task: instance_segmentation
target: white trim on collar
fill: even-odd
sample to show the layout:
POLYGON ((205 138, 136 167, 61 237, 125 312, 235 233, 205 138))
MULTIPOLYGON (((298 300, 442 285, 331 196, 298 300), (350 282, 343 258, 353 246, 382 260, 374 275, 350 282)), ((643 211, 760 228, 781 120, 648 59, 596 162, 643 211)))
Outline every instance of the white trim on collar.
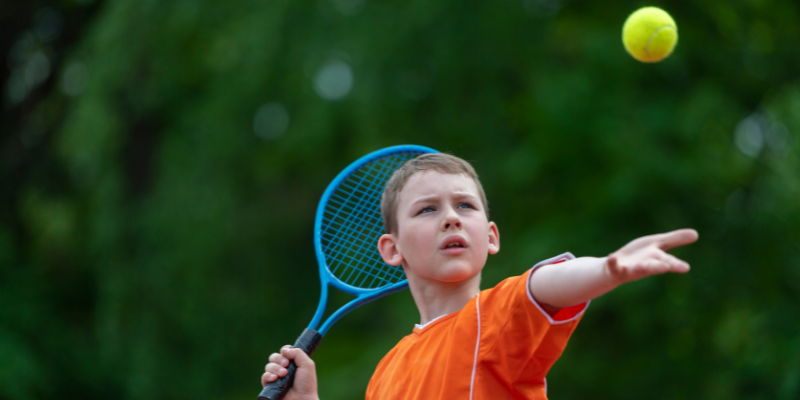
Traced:
POLYGON ((415 324, 415 328, 417 328, 421 330, 435 321, 442 318, 443 317, 448 315, 450 314, 445 314, 434 318, 426 323, 421 325, 419 324, 415 324))

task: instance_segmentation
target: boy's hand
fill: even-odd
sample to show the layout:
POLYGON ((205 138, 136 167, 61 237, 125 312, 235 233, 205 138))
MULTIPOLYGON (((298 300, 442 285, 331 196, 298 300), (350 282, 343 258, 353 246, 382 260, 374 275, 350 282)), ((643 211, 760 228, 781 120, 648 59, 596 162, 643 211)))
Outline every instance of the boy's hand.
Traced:
POLYGON ((616 285, 640 279, 652 275, 670 272, 684 273, 689 271, 689 264, 665 252, 672 248, 693 243, 698 239, 698 233, 692 229, 681 229, 667 233, 645 236, 632 241, 617 251, 609 255, 604 265, 606 272, 612 283, 616 285))
POLYGON ((269 362, 265 367, 265 372, 262 376, 261 381, 263 387, 281 377, 285 376, 287 372, 286 368, 289 364, 289 360, 293 360, 298 367, 295 373, 295 377, 293 385, 284 398, 286 400, 318 400, 316 372, 314 363, 308 355, 300 349, 287 345, 281 348, 280 353, 274 353, 270 355, 269 362))

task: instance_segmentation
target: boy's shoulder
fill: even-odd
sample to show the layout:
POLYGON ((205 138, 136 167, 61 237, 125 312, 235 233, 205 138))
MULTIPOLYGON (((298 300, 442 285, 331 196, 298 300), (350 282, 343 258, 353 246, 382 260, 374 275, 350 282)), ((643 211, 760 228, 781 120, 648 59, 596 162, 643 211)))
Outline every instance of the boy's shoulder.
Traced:
POLYGON ((556 264, 571 260, 575 258, 573 254, 566 252, 539 262, 519 275, 509 277, 503 280, 493 287, 480 292, 481 299, 480 303, 481 307, 487 308, 500 307, 507 315, 511 310, 507 307, 514 306, 532 307, 544 314, 546 316, 548 315, 535 300, 530 290, 530 279, 535 270, 546 265, 556 264))

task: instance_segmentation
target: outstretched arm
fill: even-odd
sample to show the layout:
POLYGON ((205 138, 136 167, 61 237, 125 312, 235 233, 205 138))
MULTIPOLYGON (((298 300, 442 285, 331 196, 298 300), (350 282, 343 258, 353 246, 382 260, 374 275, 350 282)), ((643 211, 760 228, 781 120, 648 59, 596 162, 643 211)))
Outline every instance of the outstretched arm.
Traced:
POLYGON ((530 290, 535 299, 549 312, 583 303, 599 296, 626 282, 637 280, 648 276, 670 272, 684 273, 689 271, 689 264, 667 253, 668 249, 693 243, 699 237, 694 229, 682 229, 666 233, 646 236, 634 240, 607 257, 602 258, 582 257, 559 264, 540 267, 535 271, 530 281, 530 290))

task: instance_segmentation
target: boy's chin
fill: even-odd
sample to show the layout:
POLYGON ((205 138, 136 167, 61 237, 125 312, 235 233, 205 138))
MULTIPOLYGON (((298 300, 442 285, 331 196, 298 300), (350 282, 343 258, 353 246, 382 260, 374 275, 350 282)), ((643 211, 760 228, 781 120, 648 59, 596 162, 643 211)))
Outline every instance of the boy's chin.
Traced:
POLYGON ((481 273, 482 267, 478 267, 465 263, 448 263, 436 271, 436 280, 441 281, 439 282, 454 283, 464 281, 473 277, 481 273))

